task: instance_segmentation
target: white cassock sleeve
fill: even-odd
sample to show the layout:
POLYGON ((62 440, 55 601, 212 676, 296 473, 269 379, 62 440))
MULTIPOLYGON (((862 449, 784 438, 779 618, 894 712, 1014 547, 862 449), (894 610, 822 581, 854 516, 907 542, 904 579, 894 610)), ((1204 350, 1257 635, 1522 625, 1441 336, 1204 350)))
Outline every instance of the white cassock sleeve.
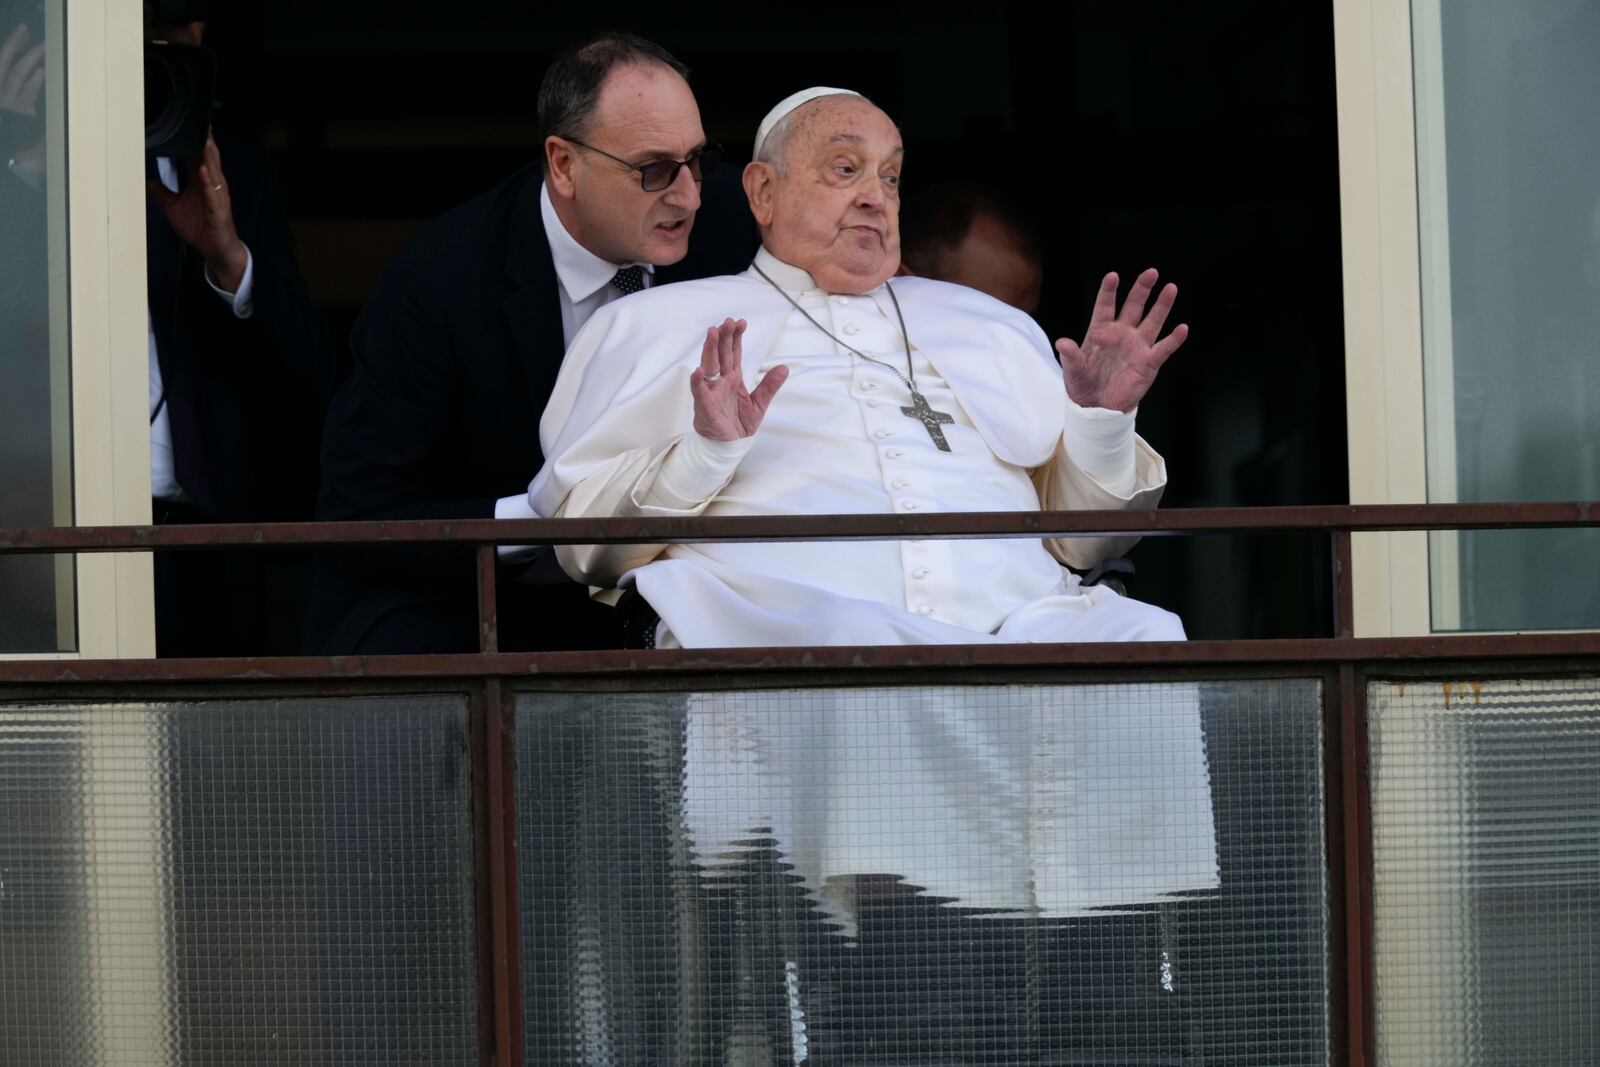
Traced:
MULTIPOLYGON (((1032 317, 973 290, 920 279, 903 279, 908 315, 942 316, 943 346, 951 358, 939 365, 998 458, 1028 469, 1042 511, 1155 509, 1166 484, 1165 463, 1133 430, 1134 414, 1077 406, 1067 394, 1060 366, 1048 338, 1032 317)), ((1046 539, 1046 548, 1058 562, 1086 571, 1104 560, 1127 552, 1139 539, 1135 536, 1046 539)))
MULTIPOLYGON (((1063 393, 1066 407, 1063 437, 1050 462, 1034 470, 1031 476, 1039 495, 1042 511, 1092 510, 1148 510, 1156 508, 1168 480, 1163 458, 1133 432, 1135 414, 1080 407, 1063 393)), ((1058 561, 1080 570, 1089 570, 1106 559, 1125 554, 1140 538, 1132 536, 1046 539, 1045 546, 1058 561)))
MULTIPOLYGON (((728 481, 754 439, 726 443, 709 441, 694 433, 689 374, 698 363, 702 334, 687 326, 681 352, 644 324, 677 318, 660 307, 661 301, 640 295, 600 308, 574 339, 541 422, 541 443, 548 462, 530 487, 529 498, 536 513, 545 517, 685 517, 699 515, 728 481)), ((593 586, 613 589, 621 575, 656 558, 665 544, 557 545, 556 557, 570 577, 593 586)))

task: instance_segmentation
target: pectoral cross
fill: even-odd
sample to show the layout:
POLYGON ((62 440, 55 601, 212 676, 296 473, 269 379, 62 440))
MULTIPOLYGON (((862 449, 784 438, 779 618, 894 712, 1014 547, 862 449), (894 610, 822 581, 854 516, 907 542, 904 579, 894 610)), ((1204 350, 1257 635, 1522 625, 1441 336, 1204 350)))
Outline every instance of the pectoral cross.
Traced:
POLYGON ((902 406, 900 410, 908 417, 921 422, 927 430, 933 442, 940 451, 951 452, 950 447, 940 427, 943 424, 950 424, 954 422, 953 416, 947 413, 935 410, 921 393, 912 389, 912 406, 902 406))

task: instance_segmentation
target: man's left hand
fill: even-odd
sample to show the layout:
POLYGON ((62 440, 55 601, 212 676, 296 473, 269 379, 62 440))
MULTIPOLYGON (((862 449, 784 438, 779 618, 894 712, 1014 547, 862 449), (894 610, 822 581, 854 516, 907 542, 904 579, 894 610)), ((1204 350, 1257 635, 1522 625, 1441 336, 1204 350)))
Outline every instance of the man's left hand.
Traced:
POLYGON ((1177 295, 1177 287, 1169 282, 1146 313, 1148 299, 1160 276, 1153 267, 1140 274, 1119 311, 1116 306, 1118 275, 1107 274, 1100 285, 1087 333, 1081 346, 1066 337, 1056 342, 1068 395, 1081 407, 1105 408, 1125 412, 1134 410, 1151 387, 1161 366, 1176 352, 1188 336, 1187 324, 1179 324, 1164 339, 1159 336, 1177 295))
POLYGON ((236 230, 233 219, 230 194, 214 139, 208 134, 203 153, 195 162, 195 171, 187 186, 179 193, 173 193, 157 180, 148 182, 149 194, 162 209, 177 236, 202 256, 214 282, 227 293, 238 292, 248 261, 248 253, 236 230))

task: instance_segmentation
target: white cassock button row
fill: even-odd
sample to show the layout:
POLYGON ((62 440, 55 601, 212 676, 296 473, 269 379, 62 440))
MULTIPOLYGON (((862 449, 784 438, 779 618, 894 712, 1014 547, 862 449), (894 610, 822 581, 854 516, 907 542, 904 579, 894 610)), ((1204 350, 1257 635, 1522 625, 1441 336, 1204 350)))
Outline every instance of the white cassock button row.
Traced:
POLYGON ((886 438, 891 435, 891 431, 885 428, 879 428, 874 431, 874 436, 880 439, 886 438))
POLYGON ((918 614, 926 616, 930 615, 934 612, 934 608, 932 605, 924 604, 917 607, 916 610, 918 614))
POLYGON ((923 567, 918 567, 912 570, 911 575, 915 579, 923 579, 930 573, 929 568, 923 567))
POLYGON ((912 511, 918 509, 918 504, 914 501, 904 501, 900 504, 903 510, 912 511))
POLYGON ((896 489, 903 489, 908 487, 911 483, 905 479, 896 479, 891 482, 891 488, 896 489))
POLYGON ((866 406, 870 408, 876 408, 879 406, 879 402, 875 399, 867 399, 865 402, 866 406))
MULTIPOLYGON (((886 458, 893 459, 901 458, 904 454, 904 450, 899 448, 890 448, 885 450, 885 454, 886 458)), ((884 435, 884 431, 880 431, 880 435, 884 435)))
POLYGON ((850 297, 841 295, 834 298, 837 304, 841 306, 848 306, 850 303, 850 297))
POLYGON ((869 379, 862 382, 862 388, 866 390, 873 390, 878 387, 875 381, 869 379))
POLYGON ((860 326, 854 323, 848 323, 843 328, 843 332, 847 335, 857 335, 860 331, 860 326))

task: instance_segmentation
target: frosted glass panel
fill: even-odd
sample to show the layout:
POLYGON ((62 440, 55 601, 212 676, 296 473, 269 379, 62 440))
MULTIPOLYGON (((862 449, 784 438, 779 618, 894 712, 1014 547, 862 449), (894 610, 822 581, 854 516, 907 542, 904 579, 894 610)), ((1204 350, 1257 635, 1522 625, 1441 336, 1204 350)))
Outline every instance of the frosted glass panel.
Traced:
MULTIPOLYGON (((1595 0, 1415 0, 1413 7, 1429 492, 1433 501, 1499 502, 1600 499, 1600 127, 1593 115, 1600 89, 1600 3, 1595 0)), ((1441 533, 1432 537, 1434 629, 1600 628, 1600 530, 1441 533)))
POLYGON ((1376 1033, 1380 1064, 1396 1067, 1561 1067, 1600 1063, 1600 680, 1565 680, 1375 683, 1369 688, 1373 841, 1376 1033))
POLYGON ((469 777, 465 698, 450 696, 98 704, 0 705, 0 1064, 48 1067, 187 1067, 191 1065, 461 1065, 477 1061, 477 1031, 469 777))
POLYGON ((1183 684, 935 687, 629 694, 523 694, 517 705, 519 857, 528 1064, 825 1064, 1314 1065, 1328 1063, 1328 940, 1319 684, 1298 680, 1183 684))

